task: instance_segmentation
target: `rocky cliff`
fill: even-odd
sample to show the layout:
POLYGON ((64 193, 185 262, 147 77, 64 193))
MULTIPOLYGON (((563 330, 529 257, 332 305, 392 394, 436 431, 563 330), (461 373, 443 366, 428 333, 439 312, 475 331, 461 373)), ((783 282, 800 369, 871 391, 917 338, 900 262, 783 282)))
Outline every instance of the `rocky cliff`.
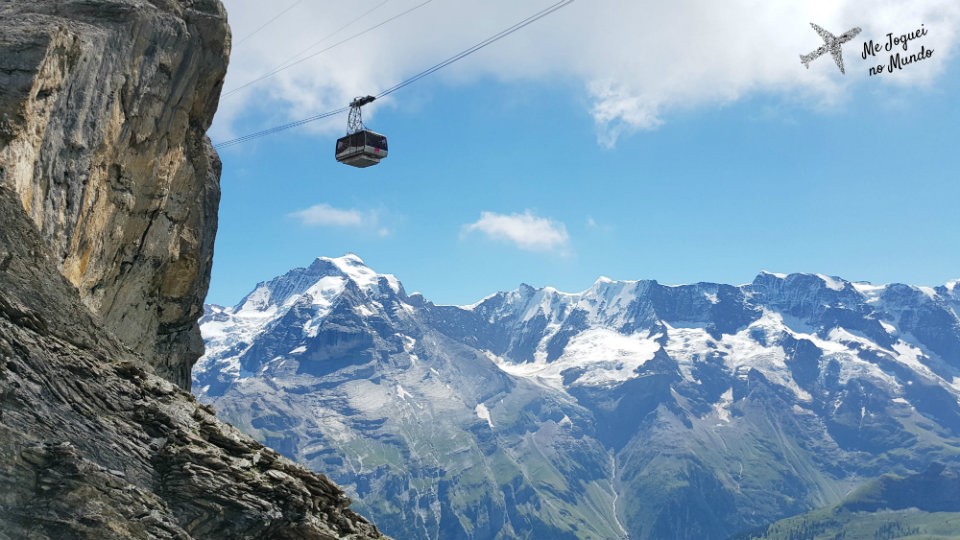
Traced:
POLYGON ((3 4, 0 14, 0 186, 13 190, 43 239, 57 267, 105 327, 155 369, 158 374, 188 389, 190 368, 203 350, 196 324, 206 292, 216 227, 220 163, 204 134, 215 111, 229 52, 229 32, 223 7, 215 0, 96 0, 26 1, 3 4))
POLYGON ((215 0, 21 0, 0 4, 0 453, 0 539, 252 538, 379 538, 377 529, 349 509, 350 499, 324 477, 309 472, 222 423, 188 393, 190 367, 202 350, 196 323, 208 282, 219 194, 219 162, 204 134, 215 109, 230 46, 224 8, 215 0))

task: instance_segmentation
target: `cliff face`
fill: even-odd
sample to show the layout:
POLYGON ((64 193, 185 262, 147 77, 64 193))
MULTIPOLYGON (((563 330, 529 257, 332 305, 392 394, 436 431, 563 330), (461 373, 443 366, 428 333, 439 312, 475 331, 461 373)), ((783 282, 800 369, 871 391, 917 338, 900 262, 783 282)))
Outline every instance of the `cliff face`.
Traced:
POLYGON ((113 334, 164 377, 188 389, 191 367, 203 350, 196 324, 208 284, 219 197, 219 161, 204 134, 215 111, 229 53, 229 32, 223 7, 216 0, 20 0, 0 6, 0 186, 15 191, 23 208, 41 234, 59 271, 78 289, 83 302, 113 334))
POLYGON ((211 411, 168 381, 137 367, 137 355, 98 325, 95 314, 88 313, 75 289, 58 271, 47 246, 11 191, 0 187, 0 456, 0 540, 85 538, 94 539, 292 539, 379 538, 378 530, 348 508, 349 499, 324 477, 311 473, 215 419, 211 411))
POLYGON ((323 477, 303 469, 219 421, 188 393, 190 367, 203 350, 196 324, 208 283, 219 193, 219 162, 204 134, 214 112, 226 64, 229 33, 223 8, 217 0, 18 0, 0 5, 0 539, 260 538, 295 539, 380 538, 376 528, 351 511, 342 491, 323 477))

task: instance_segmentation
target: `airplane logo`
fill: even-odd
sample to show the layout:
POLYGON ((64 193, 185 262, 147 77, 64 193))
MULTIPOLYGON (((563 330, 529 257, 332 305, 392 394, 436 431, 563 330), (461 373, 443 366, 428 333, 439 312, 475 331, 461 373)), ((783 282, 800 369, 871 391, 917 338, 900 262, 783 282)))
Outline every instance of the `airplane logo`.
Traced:
POLYGON ((861 28, 856 27, 837 37, 815 24, 810 23, 813 28, 823 39, 825 43, 816 50, 806 55, 801 55, 801 62, 809 69, 810 62, 818 58, 824 54, 830 52, 841 72, 845 74, 841 45, 851 40, 861 32, 861 28))

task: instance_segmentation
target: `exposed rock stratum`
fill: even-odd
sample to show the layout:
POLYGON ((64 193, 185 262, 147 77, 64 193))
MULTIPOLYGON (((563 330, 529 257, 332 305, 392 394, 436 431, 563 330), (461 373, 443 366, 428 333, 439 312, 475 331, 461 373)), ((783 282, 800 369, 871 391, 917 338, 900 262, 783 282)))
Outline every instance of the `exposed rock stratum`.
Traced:
POLYGON ((375 527, 349 509, 350 499, 324 477, 299 467, 220 421, 188 394, 190 368, 203 351, 196 324, 208 284, 218 205, 220 163, 204 133, 215 111, 229 52, 230 35, 222 5, 217 0, 20 0, 0 5, 0 255, 0 539, 257 538, 324 539, 381 537, 375 527))
POLYGON ((58 269, 79 291, 84 304, 98 315, 104 326, 166 378, 189 390, 190 366, 203 351, 196 323, 208 285, 217 216, 220 163, 204 134, 215 112, 229 53, 229 31, 222 6, 214 0, 75 0, 71 1, 16 1, 0 8, 0 185, 13 191, 44 240, 58 269))

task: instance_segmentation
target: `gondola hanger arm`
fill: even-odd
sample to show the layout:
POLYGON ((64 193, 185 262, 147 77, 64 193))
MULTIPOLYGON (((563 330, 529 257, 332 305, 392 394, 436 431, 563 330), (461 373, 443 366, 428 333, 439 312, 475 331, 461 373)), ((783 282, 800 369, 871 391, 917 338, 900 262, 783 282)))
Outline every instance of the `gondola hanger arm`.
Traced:
POLYGON ((367 96, 355 98, 350 104, 350 107, 358 108, 371 103, 376 100, 376 96, 368 95, 367 96))

